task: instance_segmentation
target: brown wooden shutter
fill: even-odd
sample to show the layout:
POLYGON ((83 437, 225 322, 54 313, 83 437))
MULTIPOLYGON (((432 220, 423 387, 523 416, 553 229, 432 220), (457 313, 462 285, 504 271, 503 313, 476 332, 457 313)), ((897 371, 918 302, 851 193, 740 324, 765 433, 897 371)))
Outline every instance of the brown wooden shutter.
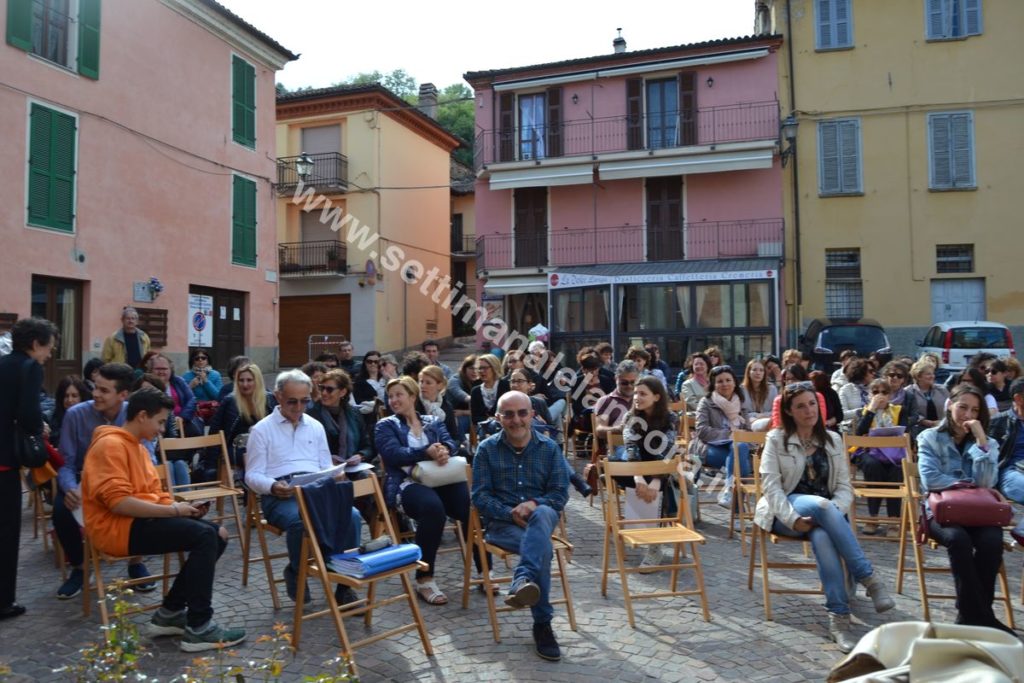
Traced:
POLYGON ((514 143, 515 139, 514 116, 515 96, 511 93, 502 93, 499 99, 499 133, 498 144, 499 150, 498 161, 514 161, 514 143))
POLYGON ((626 113, 627 150, 643 149, 643 78, 631 78, 626 80, 626 113))
POLYGON ((681 145, 685 146, 697 144, 697 116, 696 93, 696 72, 688 71, 679 73, 679 97, 681 145))
POLYGON ((167 347, 168 327, 168 309, 142 308, 136 308, 139 315, 138 327, 147 333, 150 339, 151 344, 151 348, 156 349, 167 347))
POLYGON ((547 146, 546 157, 559 157, 563 155, 562 140, 562 91, 560 87, 547 89, 547 107, 546 138, 547 146))

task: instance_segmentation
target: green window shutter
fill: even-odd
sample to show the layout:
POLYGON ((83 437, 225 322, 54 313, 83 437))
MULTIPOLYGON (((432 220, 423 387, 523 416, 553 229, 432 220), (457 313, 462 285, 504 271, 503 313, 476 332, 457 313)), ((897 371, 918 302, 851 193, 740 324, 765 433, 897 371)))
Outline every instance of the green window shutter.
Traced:
POLYGON ((78 70, 80 74, 92 79, 99 78, 101 0, 79 0, 79 41, 78 70))
POLYGON ((28 220, 30 224, 53 228, 69 232, 73 230, 75 210, 75 177, 76 123, 74 117, 33 104, 30 113, 29 190, 28 220))
POLYGON ((240 176, 233 176, 233 183, 232 248, 232 262, 239 265, 256 266, 256 183, 240 176))
POLYGON ((244 60, 237 56, 233 56, 232 63, 232 128, 234 141, 249 147, 255 147, 256 136, 255 123, 255 68, 244 60))
POLYGON ((31 29, 32 25, 32 0, 7 0, 7 43, 24 51, 32 52, 32 45, 31 29))

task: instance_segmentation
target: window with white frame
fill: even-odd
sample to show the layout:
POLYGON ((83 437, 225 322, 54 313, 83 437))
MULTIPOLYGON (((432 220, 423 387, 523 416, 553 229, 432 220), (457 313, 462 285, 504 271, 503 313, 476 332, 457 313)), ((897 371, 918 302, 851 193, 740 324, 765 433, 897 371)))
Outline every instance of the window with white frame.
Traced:
POLYGON ((970 189, 976 188, 972 111, 928 114, 929 188, 935 190, 970 189))
POLYGON ((851 0, 816 0, 815 4, 816 24, 816 49, 823 50, 853 47, 851 0))
POLYGON ((823 196, 859 194, 863 193, 861 176, 860 120, 854 118, 823 121, 818 122, 818 144, 819 194, 823 196))
POLYGON ((831 318, 855 319, 863 316, 863 285, 861 277, 861 266, 860 249, 855 248, 843 249, 826 249, 825 254, 826 277, 825 290, 825 316, 831 318))
POLYGON ((931 40, 941 40, 958 39, 973 35, 980 35, 982 31, 982 0, 925 0, 926 39, 931 40))

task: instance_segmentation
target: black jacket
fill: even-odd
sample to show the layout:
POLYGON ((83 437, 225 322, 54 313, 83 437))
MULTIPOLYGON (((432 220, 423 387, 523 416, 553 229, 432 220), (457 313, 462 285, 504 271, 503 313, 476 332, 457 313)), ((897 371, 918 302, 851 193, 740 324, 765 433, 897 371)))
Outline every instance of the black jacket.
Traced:
POLYGON ((15 468, 19 466, 14 457, 14 426, 16 421, 27 434, 41 434, 43 427, 43 414, 40 407, 39 396, 43 380, 43 367, 22 351, 15 351, 0 359, 0 465, 15 468))
POLYGON ((1000 451, 998 461, 998 466, 1000 470, 1009 465, 1012 461, 1014 448, 1016 443, 1020 420, 1012 408, 997 414, 991 419, 988 435, 1000 444, 1000 451))
POLYGON ((470 394, 470 407, 472 424, 476 424, 489 418, 493 417, 496 411, 497 403, 503 394, 510 390, 509 384, 507 378, 502 378, 497 381, 495 404, 494 409, 488 410, 484 402, 482 392, 483 386, 482 384, 474 386, 470 394))
POLYGON ((323 425, 331 454, 347 458, 360 453, 364 462, 370 462, 375 458, 376 454, 371 442, 369 433, 365 425, 363 417, 356 409, 348 405, 346 397, 346 402, 343 406, 343 414, 338 415, 346 420, 347 430, 347 446, 345 454, 339 454, 339 443, 340 433, 333 417, 328 415, 328 410, 319 402, 311 404, 307 410, 307 414, 323 425))

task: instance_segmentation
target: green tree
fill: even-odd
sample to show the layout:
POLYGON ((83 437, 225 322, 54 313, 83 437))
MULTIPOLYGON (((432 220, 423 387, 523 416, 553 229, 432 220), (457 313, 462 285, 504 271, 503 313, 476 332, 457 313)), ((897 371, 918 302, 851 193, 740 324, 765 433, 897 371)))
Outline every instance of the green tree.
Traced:
POLYGON ((415 79, 403 69, 397 69, 387 74, 383 74, 379 71, 375 70, 371 72, 362 72, 346 80, 333 85, 364 85, 378 83, 385 87, 397 96, 414 105, 418 94, 418 86, 415 79))
POLYGON ((475 116, 472 91, 463 83, 456 83, 446 87, 440 92, 437 119, 438 123, 448 131, 464 140, 467 145, 456 150, 452 153, 456 160, 472 168, 473 162, 473 146, 475 138, 475 116))

